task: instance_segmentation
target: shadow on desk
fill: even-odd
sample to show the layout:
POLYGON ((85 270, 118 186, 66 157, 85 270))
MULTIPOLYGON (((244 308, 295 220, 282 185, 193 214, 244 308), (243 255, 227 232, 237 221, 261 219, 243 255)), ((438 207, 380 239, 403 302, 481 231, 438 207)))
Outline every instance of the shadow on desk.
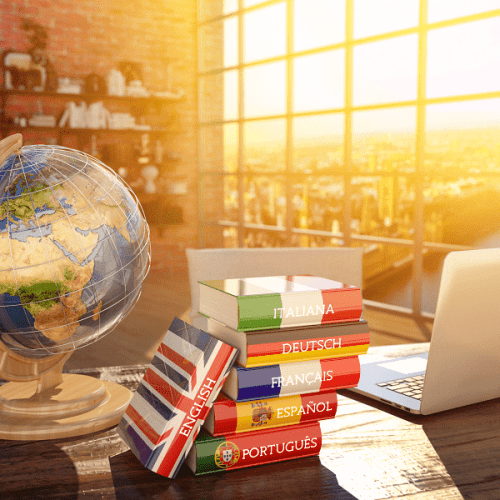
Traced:
POLYGON ((79 498, 79 487, 78 474, 74 462, 68 454, 58 446, 57 442, 52 443, 47 441, 29 442, 12 441, 10 446, 3 446, 0 455, 0 468, 2 480, 0 482, 0 498, 4 500, 29 498, 31 500, 53 498, 58 498, 66 500, 75 500, 79 498))
POLYGON ((286 498, 302 498, 327 499, 358 500, 339 485, 335 474, 322 465, 319 457, 312 457, 221 473, 195 477, 186 465, 182 467, 177 478, 173 480, 162 477, 144 468, 133 454, 129 451, 109 459, 115 491, 115 498, 119 500, 143 498, 150 500, 170 499, 209 500, 213 499, 222 500, 258 500, 286 498))
MULTIPOLYGON (((484 499, 500 499, 500 399, 497 399, 427 416, 410 415, 395 408, 348 391, 339 391, 340 394, 371 407, 382 410, 388 414, 387 420, 391 421, 391 434, 384 436, 384 429, 378 439, 390 440, 401 452, 399 468, 404 464, 404 470, 409 471, 407 480, 416 485, 420 491, 441 490, 445 498, 484 499), (425 463, 425 468, 419 469, 420 465, 425 463)), ((373 454, 377 454, 377 447, 370 443, 365 443, 366 448, 371 445, 373 454)), ((431 494, 422 498, 435 498, 431 494)))

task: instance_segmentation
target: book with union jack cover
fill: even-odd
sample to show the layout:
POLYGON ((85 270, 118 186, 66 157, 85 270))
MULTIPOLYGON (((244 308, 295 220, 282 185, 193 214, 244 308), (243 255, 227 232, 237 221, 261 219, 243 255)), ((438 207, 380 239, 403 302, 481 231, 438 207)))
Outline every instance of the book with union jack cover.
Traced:
POLYGON ((296 327, 296 326, 326 324, 360 320, 362 312, 362 295, 359 287, 311 275, 278 276, 199 281, 200 288, 199 313, 222 323, 235 330, 244 331, 296 327))
POLYGON ((118 427, 119 434, 143 465, 154 472, 169 478, 175 478, 200 429, 215 399, 219 393, 237 356, 237 349, 230 346, 175 317, 154 356, 118 427))

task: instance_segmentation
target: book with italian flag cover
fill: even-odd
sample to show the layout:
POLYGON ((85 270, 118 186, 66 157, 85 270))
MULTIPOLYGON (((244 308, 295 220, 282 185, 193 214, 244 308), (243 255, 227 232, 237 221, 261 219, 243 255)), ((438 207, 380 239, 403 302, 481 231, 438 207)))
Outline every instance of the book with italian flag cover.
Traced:
POLYGON ((353 387, 358 384, 360 376, 360 364, 358 356, 345 357, 269 365, 261 367, 245 368, 236 363, 231 369, 221 391, 237 402, 313 393, 353 387))
POLYGON ((195 475, 201 475, 233 470, 271 463, 317 455, 321 452, 322 436, 319 422, 315 422, 275 429, 264 430, 258 433, 249 432, 238 434, 231 434, 214 437, 202 428, 189 453, 185 462, 195 475))
POLYGON ((243 331, 284 328, 308 325, 314 325, 353 321, 359 321, 362 313, 362 295, 359 287, 311 275, 279 276, 199 281, 200 295, 199 313, 216 320, 236 330, 243 331))
POLYGON ((363 319, 341 323, 336 323, 321 325, 310 325, 283 329, 242 331, 235 330, 211 318, 206 318, 205 330, 213 336, 231 345, 239 350, 237 361, 243 367, 254 367, 283 363, 359 355, 367 353, 370 340, 370 334, 367 322, 363 319))
POLYGON ((132 398, 118 427, 118 433, 145 467, 165 477, 175 478, 229 372, 236 358, 237 350, 204 332, 175 317, 162 340, 137 390, 132 398))
POLYGON ((259 431, 266 429, 283 427, 291 425, 307 423, 334 418, 337 410, 337 395, 335 389, 324 393, 305 394, 255 400, 246 402, 236 402, 222 394, 217 397, 203 425, 212 435, 217 436, 236 433, 259 431))

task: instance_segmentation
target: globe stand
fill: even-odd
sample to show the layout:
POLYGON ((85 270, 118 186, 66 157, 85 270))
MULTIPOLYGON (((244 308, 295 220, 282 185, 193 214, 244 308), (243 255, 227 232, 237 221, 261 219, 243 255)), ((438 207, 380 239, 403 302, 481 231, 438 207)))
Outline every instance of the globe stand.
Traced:
POLYGON ((73 351, 63 353, 40 359, 32 359, 21 356, 0 343, 0 377, 12 381, 0 386, 0 438, 14 440, 40 440, 73 437, 102 430, 118 424, 132 396, 131 390, 114 383, 99 380, 89 376, 73 374, 62 374, 62 367, 73 351))
POLYGON ((21 147, 23 142, 23 138, 22 134, 17 133, 10 136, 0 141, 0 165, 13 153, 21 147))
MULTIPOLYGON (((64 364, 73 351, 68 351, 43 358, 29 358, 16 353, 0 342, 0 377, 10 381, 0 386, 0 439, 23 440, 40 440, 71 437, 96 432, 115 425, 120 421, 132 397, 131 391, 115 383, 99 380, 89 376, 62 373, 64 364)), ((4 164, 11 154, 17 154, 23 143, 22 134, 17 133, 0 141, 0 165, 4 164)), ((153 181, 158 174, 157 170, 150 172, 149 189, 155 188, 153 181)), ((88 163, 89 157, 79 153, 88 163)), ((65 152, 64 159, 68 150, 63 148, 65 152)), ((148 266, 150 261, 148 249, 148 266)))

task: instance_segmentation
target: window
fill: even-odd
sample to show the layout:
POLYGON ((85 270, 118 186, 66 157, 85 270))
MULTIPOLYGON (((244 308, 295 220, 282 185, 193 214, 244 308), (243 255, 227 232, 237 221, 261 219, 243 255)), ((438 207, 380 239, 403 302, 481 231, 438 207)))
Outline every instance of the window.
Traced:
POLYGON ((199 166, 200 246, 212 247, 257 246, 364 246, 364 296, 374 307, 398 306, 417 316, 434 312, 442 260, 449 250, 500 245, 500 56, 496 48, 500 29, 500 0, 461 2, 453 0, 295 0, 199 0, 199 166))

